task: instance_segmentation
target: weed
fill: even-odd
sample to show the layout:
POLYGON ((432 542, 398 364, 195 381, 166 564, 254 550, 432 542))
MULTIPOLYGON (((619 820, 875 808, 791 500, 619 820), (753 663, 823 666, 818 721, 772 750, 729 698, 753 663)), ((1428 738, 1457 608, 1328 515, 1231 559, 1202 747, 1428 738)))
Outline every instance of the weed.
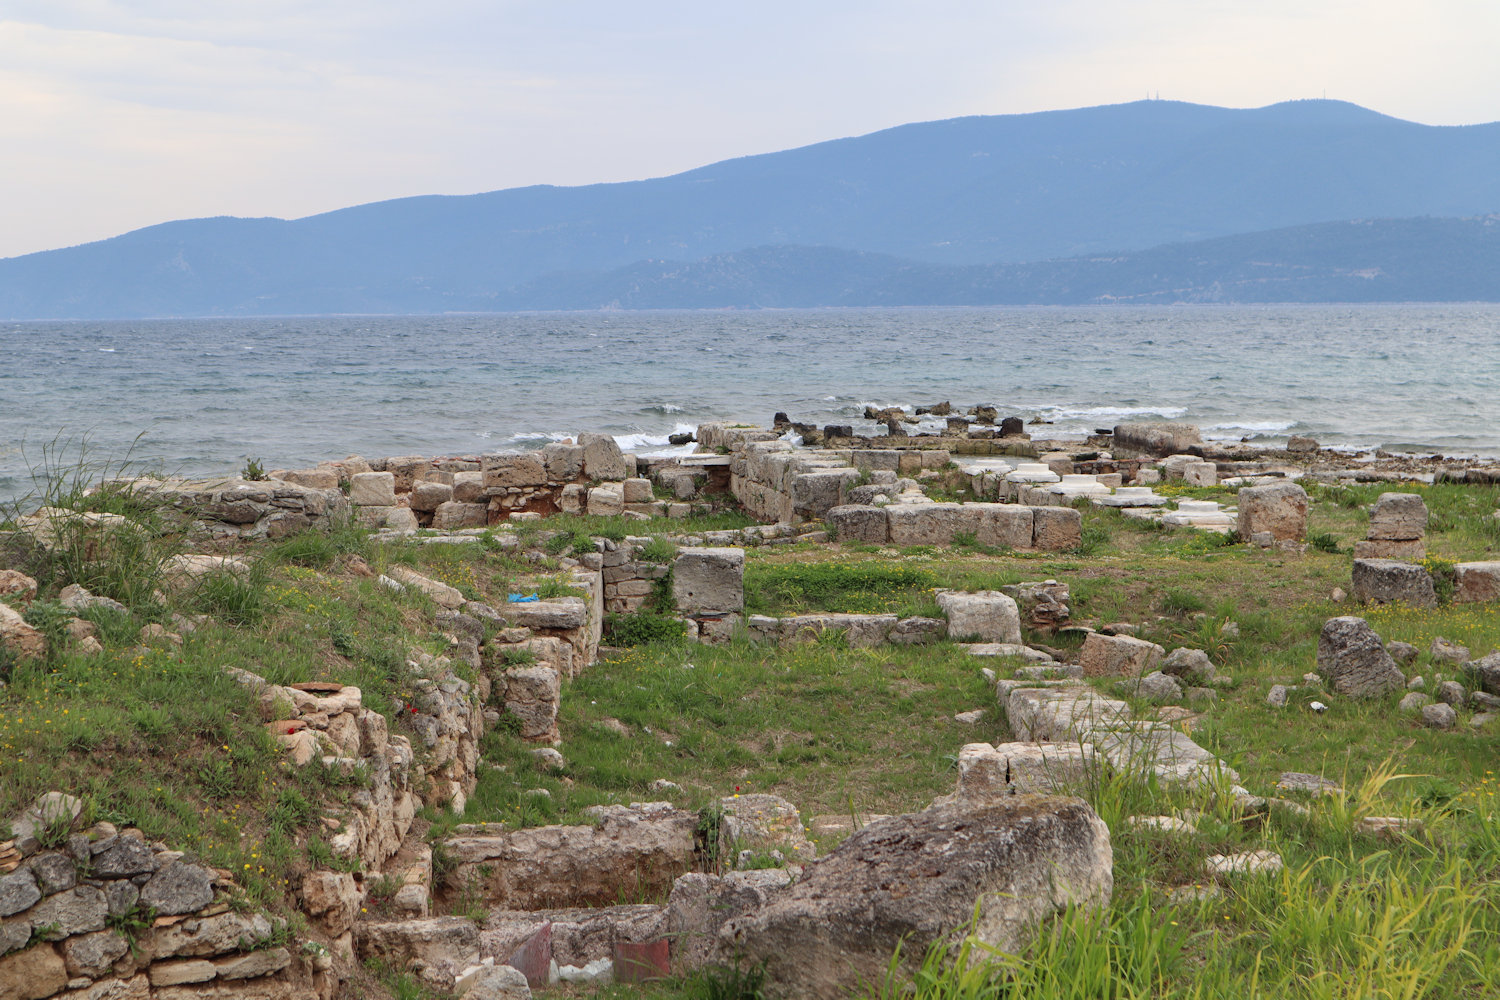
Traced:
POLYGON ((685 641, 687 625, 683 620, 652 612, 640 611, 633 613, 612 613, 606 616, 605 631, 613 645, 628 647, 644 645, 652 643, 675 644, 685 641))
POLYGON ((263 481, 267 479, 266 471, 258 458, 248 458, 245 465, 242 469, 240 474, 240 478, 250 481, 263 481))
POLYGON ((1339 554, 1343 551, 1340 546, 1337 538, 1329 532, 1322 532, 1318 533, 1309 533, 1308 542, 1313 549, 1332 554, 1339 554))

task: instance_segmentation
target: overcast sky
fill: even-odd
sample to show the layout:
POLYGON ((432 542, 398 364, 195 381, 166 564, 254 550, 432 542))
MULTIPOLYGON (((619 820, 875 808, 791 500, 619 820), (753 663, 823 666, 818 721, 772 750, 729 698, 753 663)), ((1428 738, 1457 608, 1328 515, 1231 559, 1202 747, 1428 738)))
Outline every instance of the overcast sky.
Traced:
POLYGON ((664 175, 732 156, 770 151, 920 120, 1118 103, 1148 96, 1242 108, 1325 94, 1429 125, 1500 120, 1500 3, 1495 0, 885 0, 771 0, 735 5, 700 0, 0 0, 0 257, 75 244, 176 218, 218 215, 297 217, 366 201, 424 193, 468 193, 536 183, 576 184, 664 175))

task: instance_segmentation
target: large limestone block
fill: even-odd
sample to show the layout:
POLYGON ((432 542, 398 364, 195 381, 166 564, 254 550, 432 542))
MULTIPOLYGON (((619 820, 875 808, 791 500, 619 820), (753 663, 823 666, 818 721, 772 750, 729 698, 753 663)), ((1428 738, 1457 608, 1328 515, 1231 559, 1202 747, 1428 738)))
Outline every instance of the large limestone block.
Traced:
POLYGON ((453 530, 486 526, 488 519, 488 506, 482 503, 464 503, 450 500, 439 504, 433 511, 432 527, 437 530, 453 530))
POLYGON ((1013 598, 996 591, 985 591, 970 593, 948 591, 937 594, 937 605, 948 617, 948 635, 956 640, 1020 644, 1022 639, 1018 606, 1013 598))
POLYGON ((406 586, 414 588, 426 594, 441 607, 451 610, 455 610, 462 606, 465 600, 461 592, 449 585, 429 578, 404 565, 394 564, 387 569, 387 576, 406 586))
POLYGON ((1407 562, 1421 562, 1426 556, 1425 544, 1421 538, 1409 540, 1358 540, 1354 542, 1353 553, 1355 559, 1389 559, 1407 562))
POLYGON ((898 472, 902 452, 898 450, 885 450, 863 449, 852 452, 852 463, 858 470, 898 472))
POLYGON ((547 478, 552 483, 572 483, 579 479, 583 472, 585 449, 578 445, 559 443, 553 443, 543 447, 541 454, 547 478))
POLYGON ((690 614, 742 611, 744 604, 743 574, 744 570, 744 549, 725 548, 685 548, 680 550, 673 564, 672 584, 674 603, 679 611, 690 614))
POLYGON ((1371 509, 1367 538, 1371 540, 1411 540, 1424 538, 1428 518, 1428 510, 1421 496, 1417 494, 1389 492, 1381 494, 1371 509))
POLYGON ((859 477, 857 471, 850 468, 803 473, 792 480, 790 494, 795 512, 803 517, 811 519, 821 518, 833 508, 839 505, 840 491, 859 477))
MULTIPOLYGON (((1032 548, 1034 539, 1034 508, 1016 504, 973 504, 966 505, 977 509, 979 518, 975 533, 975 541, 980 545, 1021 550, 1032 548)), ((1069 548, 1076 546, 1076 541, 1071 545, 1063 546, 1069 548)))
POLYGON ((1110 635, 1094 632, 1087 635, 1080 654, 1080 663, 1086 676, 1112 676, 1141 677, 1157 669, 1164 655, 1162 646, 1126 635, 1110 635))
POLYGON ((69 979, 63 959, 52 945, 38 945, 0 958, 0 1000, 41 1000, 60 992, 66 987, 69 979))
POLYGON ((547 477, 540 453, 520 452, 505 452, 481 455, 481 469, 485 489, 492 490, 540 486, 546 483, 547 477))
POLYGON ((415 511, 430 512, 435 511, 440 505, 453 499, 453 486, 439 482, 421 481, 414 484, 409 501, 410 508, 415 511))
POLYGON ((889 520, 890 544, 898 546, 950 546, 956 535, 977 526, 978 516, 968 514, 962 510, 963 505, 952 503, 897 505, 886 508, 889 520))
POLYGON ((484 491, 483 476, 482 472, 462 471, 454 474, 451 500, 466 503, 486 503, 486 496, 484 491))
POLYGON ((46 652, 46 639, 43 633, 27 623, 20 614, 4 604, 0 604, 0 648, 17 659, 41 658, 46 652))
POLYGON ((578 436, 578 444, 583 450, 583 474, 590 479, 615 481, 627 479, 632 473, 618 444, 612 436, 594 433, 583 433, 578 436))
POLYGON ((556 720, 560 695, 560 672, 547 666, 514 666, 504 672, 502 699, 506 712, 520 721, 520 738, 530 742, 554 742, 560 738, 556 720))
POLYGON ((588 489, 586 496, 586 512, 592 516, 617 516, 624 513, 624 503, 622 490, 612 487, 597 487, 588 489))
POLYGON ((1362 603, 1400 603, 1416 607, 1435 607, 1437 602, 1432 577, 1423 566, 1387 559, 1357 559, 1353 561, 1351 595, 1355 601, 1362 603))
POLYGON ((1040 921, 1070 906, 1106 906, 1112 890, 1112 853, 1107 828, 1085 801, 1076 798, 1017 796, 973 806, 954 804, 875 822, 856 833, 826 858, 807 867, 802 877, 755 910, 726 922, 720 940, 751 965, 765 963, 768 997, 840 1000, 859 987, 882 982, 899 944, 904 973, 914 973, 933 944, 957 944, 977 915, 976 935, 983 944, 1014 954, 1024 948, 1040 921))
POLYGON ((1183 453, 1202 443, 1199 429, 1194 425, 1183 423, 1151 422, 1135 422, 1116 425, 1114 429, 1114 443, 1118 447, 1160 456, 1183 453))
POLYGON ((958 755, 959 776, 955 799, 963 802, 980 803, 998 797, 1022 794, 1055 794, 1085 789, 1095 775, 1096 755, 1092 747, 1079 743, 1014 742, 996 745, 980 743, 965 745, 958 755))
POLYGON ((1040 551, 1065 551, 1077 548, 1081 543, 1081 512, 1069 507, 1043 506, 1030 508, 1033 518, 1033 530, 1032 547, 1040 551))
POLYGON ((1300 485, 1290 482, 1240 489, 1237 499, 1238 509, 1237 532, 1239 538, 1247 540, 1257 532, 1269 532, 1275 540, 1301 541, 1305 538, 1308 506, 1308 497, 1300 485))
POLYGON ((416 961, 421 961, 432 967, 451 969, 456 972, 474 963, 479 953, 479 932, 475 923, 466 917, 442 916, 416 920, 377 923, 362 922, 355 925, 355 939, 359 956, 365 959, 381 959, 398 968, 404 968, 416 961))
POLYGON ((674 879, 696 867, 697 813, 672 807, 669 803, 637 803, 630 805, 595 806, 586 811, 596 819, 596 825, 533 827, 489 835, 455 837, 446 842, 447 851, 459 863, 445 884, 456 888, 471 884, 487 902, 511 909, 609 905, 624 897, 658 897, 668 892, 674 879))
POLYGON ((853 504, 832 507, 826 516, 838 541, 884 545, 889 539, 889 520, 886 508, 853 504))
POLYGON ((1404 688, 1406 678, 1385 648, 1380 638, 1364 619, 1353 616, 1342 616, 1327 620, 1321 630, 1317 652, 1317 669, 1335 691, 1346 696, 1363 697, 1375 696, 1404 688))
POLYGON ((395 505, 395 475, 389 472, 364 472, 351 475, 349 497, 350 502, 356 506, 375 507, 389 507, 395 505))
POLYGON ((622 485, 622 493, 624 502, 628 504, 640 504, 649 503, 654 500, 654 494, 650 480, 642 478, 631 478, 624 481, 622 485))
POLYGON ((729 872, 722 876, 696 872, 682 875, 674 882, 667 906, 666 933, 671 942, 671 956, 675 969, 689 971, 711 965, 729 964, 734 956, 720 953, 719 932, 725 922, 763 906, 775 893, 791 883, 791 873, 784 869, 757 870, 729 872))
POLYGON ((1455 566, 1456 584, 1453 600, 1457 602, 1489 602, 1500 601, 1500 561, 1459 563, 1455 566))

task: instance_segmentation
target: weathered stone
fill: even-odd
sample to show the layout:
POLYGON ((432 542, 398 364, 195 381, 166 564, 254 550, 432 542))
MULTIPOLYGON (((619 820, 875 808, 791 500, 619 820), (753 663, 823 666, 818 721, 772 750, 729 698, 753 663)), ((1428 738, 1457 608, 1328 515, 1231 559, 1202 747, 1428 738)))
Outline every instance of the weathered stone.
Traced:
POLYGON ((840 504, 840 494, 848 485, 858 478, 859 473, 851 468, 807 472, 792 479, 790 494, 794 510, 799 516, 810 519, 821 519, 832 509, 840 504))
POLYGON ((798 808, 786 799, 766 793, 751 793, 721 798, 719 805, 722 817, 720 825, 719 848, 721 857, 729 857, 743 850, 764 852, 779 851, 790 860, 799 863, 810 861, 816 857, 816 848, 806 836, 798 808))
POLYGON ((720 938, 751 964, 765 963, 768 996, 832 1000, 863 984, 883 982, 899 944, 906 973, 916 970, 933 944, 956 945, 977 915, 973 933, 986 945, 1014 954, 1024 947, 1040 920, 1071 905, 1106 905, 1112 888, 1110 833, 1088 805, 1079 799, 1018 796, 987 801, 983 806, 949 805, 877 822, 856 833, 826 858, 806 868, 801 878, 755 910, 726 922, 720 938))
POLYGON ((44 896, 49 895, 71 888, 77 884, 77 869, 74 859, 61 853, 48 852, 33 856, 28 863, 44 896))
POLYGON ((1067 551, 1077 548, 1081 543, 1081 512, 1069 507, 1043 506, 1030 508, 1033 520, 1033 532, 1032 547, 1040 551, 1067 551))
POLYGON ((1097 759, 1092 747, 1081 744, 1025 742, 992 745, 984 743, 967 744, 958 754, 958 783, 954 798, 958 801, 978 804, 995 797, 1023 794, 1058 794, 1085 789, 1096 773, 1097 759))
POLYGON ((6 654, 19 660, 38 659, 46 655, 47 642, 43 633, 27 623, 20 614, 5 604, 0 604, 0 650, 4 650, 6 654))
POLYGON ((453 488, 450 484, 426 481, 421 481, 414 484, 409 501, 410 507, 413 511, 434 512, 440 505, 453 500, 453 488))
POLYGON ((479 930, 472 920, 458 916, 443 916, 417 920, 382 922, 359 922, 354 932, 358 954, 365 959, 380 959, 402 969, 418 961, 453 976, 476 960, 479 954, 479 930))
POLYGON ((166 987, 205 982, 214 979, 217 973, 213 963, 203 959, 187 959, 167 962, 158 962, 152 965, 148 971, 148 976, 153 988, 166 987))
POLYGON ((1412 540, 1361 540, 1354 542, 1353 555, 1355 559, 1391 559, 1406 562, 1418 562, 1426 557, 1425 543, 1420 539, 1412 540))
POLYGON ((1353 563, 1351 594, 1355 601, 1365 603, 1400 603, 1415 607, 1435 607, 1437 602, 1432 577, 1426 569, 1419 565, 1381 559, 1356 559, 1353 563))
POLYGON ((204 867, 176 861, 157 872, 142 888, 141 901, 163 915, 174 915, 194 912, 208 905, 213 899, 213 871, 204 867))
POLYGON ((441 607, 451 610, 455 610, 463 606, 465 599, 462 593, 452 586, 429 578, 404 565, 394 564, 387 569, 387 575, 404 586, 414 588, 426 594, 441 607))
POLYGON ((1202 445, 1199 429, 1194 425, 1183 423, 1153 422, 1134 422, 1116 425, 1113 430, 1114 443, 1117 447, 1158 456, 1163 456, 1188 452, 1192 448, 1202 445))
POLYGON ((23 606, 28 604, 36 597, 38 586, 36 580, 18 571, 9 569, 0 569, 0 597, 8 602, 23 606))
POLYGON ((0 875, 0 917, 7 917, 21 912, 29 908, 42 898, 42 893, 32 872, 27 868, 22 868, 5 875, 0 875))
POLYGON ((1107 635, 1093 631, 1087 635, 1080 653, 1080 663, 1086 676, 1121 676, 1140 677, 1157 668, 1165 653, 1159 645, 1125 635, 1107 635))
POLYGON ((1428 521, 1428 510, 1421 496, 1414 494, 1388 492, 1381 494, 1370 510, 1367 538, 1371 540, 1390 540, 1405 541, 1423 538, 1428 521))
POLYGON ((91 872, 97 878, 127 878, 155 871, 157 866, 155 854, 144 841, 132 837, 116 836, 96 846, 92 861, 91 872))
POLYGON ((385 507, 395 506, 395 475, 389 472, 354 473, 350 478, 349 501, 356 506, 385 507))
POLYGON ((454 500, 439 503, 433 512, 432 528, 436 530, 456 530, 485 527, 488 522, 488 506, 483 503, 465 503, 454 500))
POLYGON ((473 983, 463 995, 470 1000, 529 1000, 533 995, 526 976, 518 969, 508 965, 496 965, 486 968, 475 977, 473 983))
POLYGON ((1301 541, 1305 539, 1308 504, 1306 492, 1296 483, 1284 482, 1262 486, 1248 487, 1240 490, 1237 499, 1238 510, 1237 535, 1247 541, 1255 532, 1268 531, 1276 541, 1301 541))
POLYGON ((597 826, 551 826, 528 828, 492 835, 455 837, 446 842, 447 849, 458 864, 448 883, 453 886, 472 884, 488 902, 515 909, 535 909, 553 906, 608 905, 625 893, 647 895, 666 892, 675 878, 694 867, 697 813, 674 809, 668 802, 595 807, 587 811, 599 821, 597 826))
POLYGON ((1419 714, 1432 700, 1427 694, 1416 691, 1411 691, 1402 697, 1398 705, 1398 711, 1408 714, 1419 714))
POLYGON ((889 516, 885 508, 858 504, 849 504, 832 507, 825 516, 838 541, 877 544, 885 544, 889 538, 889 516))
POLYGON ((210 917, 187 919, 177 924, 157 929, 154 933, 152 952, 156 959, 179 957, 197 957, 214 956, 237 950, 241 942, 264 939, 272 933, 272 924, 263 914, 241 914, 229 912, 210 917))
POLYGON ((1397 663, 1404 665, 1415 661, 1420 652, 1415 646, 1401 641, 1394 640, 1386 644, 1386 650, 1397 663))
POLYGON ((577 445, 561 443, 552 443, 543 447, 541 454, 547 478, 550 482, 567 484, 575 482, 583 475, 585 449, 577 445))
POLYGON ((68 972, 71 976, 85 976, 97 978, 107 973, 114 962, 129 951, 129 941, 120 933, 114 930, 103 930, 69 938, 62 943, 61 949, 68 972))
POLYGON ((1277 684, 1271 686, 1267 694, 1266 703, 1269 707, 1276 708, 1283 708, 1287 704, 1288 688, 1284 685, 1277 684))
POLYGON ((618 481, 626 479, 631 472, 617 442, 612 436, 594 433, 583 433, 578 436, 578 444, 583 450, 583 475, 594 480, 618 481))
POLYGON ((1461 707, 1467 699, 1468 693, 1460 682, 1450 680, 1446 680, 1439 683, 1436 690, 1436 696, 1439 701, 1455 707, 1461 707))
POLYGON ((339 936, 350 929, 359 911, 360 891, 352 874, 330 871, 313 871, 304 876, 302 886, 304 913, 320 918, 323 926, 330 935, 339 936))
POLYGON ((1496 651, 1464 665, 1464 671, 1473 678, 1473 683, 1484 690, 1474 692, 1470 699, 1481 705, 1485 705, 1484 699, 1478 696, 1500 696, 1500 651, 1496 651))
POLYGON ((690 614, 742 611, 744 603, 743 579, 744 565, 744 550, 740 548, 682 548, 674 561, 672 581, 674 604, 679 611, 690 614))
POLYGON ((893 644, 902 645, 924 645, 938 642, 947 635, 947 625, 945 621, 918 616, 914 616, 898 621, 889 634, 888 640, 893 644))
POLYGON ((586 504, 588 514, 592 516, 618 516, 624 512, 623 494, 617 489, 612 487, 596 487, 588 490, 586 504))
POLYGON ((507 712, 519 721, 521 739, 533 742, 553 742, 560 738, 556 720, 560 698, 560 675, 558 670, 546 666, 532 665, 508 668, 501 676, 503 687, 500 695, 507 712))
POLYGON ((1343 616, 1330 619, 1323 625, 1318 642, 1317 657, 1318 671, 1335 692, 1352 697, 1378 696, 1404 687, 1406 678, 1383 646, 1379 637, 1363 618, 1343 616))
POLYGON ((481 469, 484 485, 487 491, 540 486, 546 483, 547 477, 540 453, 516 452, 481 455, 481 469))
POLYGON ((69 978, 64 962, 53 945, 38 945, 0 958, 0 1000, 41 1000, 59 993, 67 986, 69 978))
POLYGON ((483 474, 479 472, 462 471, 454 474, 451 501, 466 503, 486 503, 483 481, 483 474))
POLYGON ((1135 696, 1154 702, 1163 703, 1179 701, 1183 695, 1182 687, 1174 676, 1159 671, 1155 671, 1141 677, 1138 681, 1126 682, 1135 696))
POLYGON ((1495 602, 1500 601, 1500 561, 1458 563, 1455 567, 1455 589, 1453 600, 1458 603, 1495 602))
POLYGON ((214 966, 220 980, 234 980, 254 978, 275 974, 290 965, 291 957, 286 948, 278 947, 251 952, 215 961, 214 966))
POLYGON ((791 874, 783 868, 725 873, 722 877, 698 872, 681 875, 674 883, 667 903, 666 932, 672 942, 672 959, 679 970, 688 971, 732 961, 732 957, 721 954, 719 932, 724 923, 737 916, 756 910, 791 882, 791 874))
POLYGON ((29 920, 22 918, 10 920, 0 919, 0 955, 4 955, 12 951, 18 950, 26 945, 30 940, 32 927, 29 920))
POLYGON ((1421 710, 1423 724, 1431 728, 1440 729, 1452 729, 1456 723, 1456 712, 1451 705, 1443 703, 1425 705, 1421 710))
POLYGON ((27 915, 34 928, 51 928, 42 936, 48 940, 59 940, 69 936, 103 930, 107 915, 107 904, 103 891, 92 886, 79 886, 47 897, 31 909, 27 915))
POLYGON ((937 605, 948 617, 948 635, 958 640, 1020 644, 1022 639, 1018 606, 1013 598, 997 591, 964 592, 944 591, 937 594, 937 605))
POLYGON ((1201 686, 1213 680, 1217 672, 1205 651, 1181 647, 1171 651, 1161 663, 1161 672, 1179 678, 1188 685, 1201 686))
POLYGON ((1286 451, 1296 454, 1314 453, 1319 450, 1319 442, 1312 438, 1304 436, 1293 435, 1287 440, 1286 451))

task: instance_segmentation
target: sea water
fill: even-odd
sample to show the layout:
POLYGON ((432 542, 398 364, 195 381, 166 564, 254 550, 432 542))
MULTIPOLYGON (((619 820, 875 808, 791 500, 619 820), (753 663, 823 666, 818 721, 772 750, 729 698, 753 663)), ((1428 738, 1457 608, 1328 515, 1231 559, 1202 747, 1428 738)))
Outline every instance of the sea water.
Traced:
POLYGON ((300 467, 347 455, 468 454, 541 445, 586 430, 608 431, 636 451, 662 451, 668 435, 714 419, 767 424, 778 409, 808 424, 855 423, 866 406, 994 403, 1005 414, 1051 421, 1046 433, 1075 434, 1137 418, 1196 422, 1209 438, 1275 443, 1296 432, 1332 446, 1500 455, 1500 305, 1461 305, 870 309, 549 313, 423 317, 353 317, 0 323, 0 498, 24 492, 46 446, 84 440, 93 459, 129 457, 137 468, 184 474, 225 474, 255 457, 267 468, 300 467))

